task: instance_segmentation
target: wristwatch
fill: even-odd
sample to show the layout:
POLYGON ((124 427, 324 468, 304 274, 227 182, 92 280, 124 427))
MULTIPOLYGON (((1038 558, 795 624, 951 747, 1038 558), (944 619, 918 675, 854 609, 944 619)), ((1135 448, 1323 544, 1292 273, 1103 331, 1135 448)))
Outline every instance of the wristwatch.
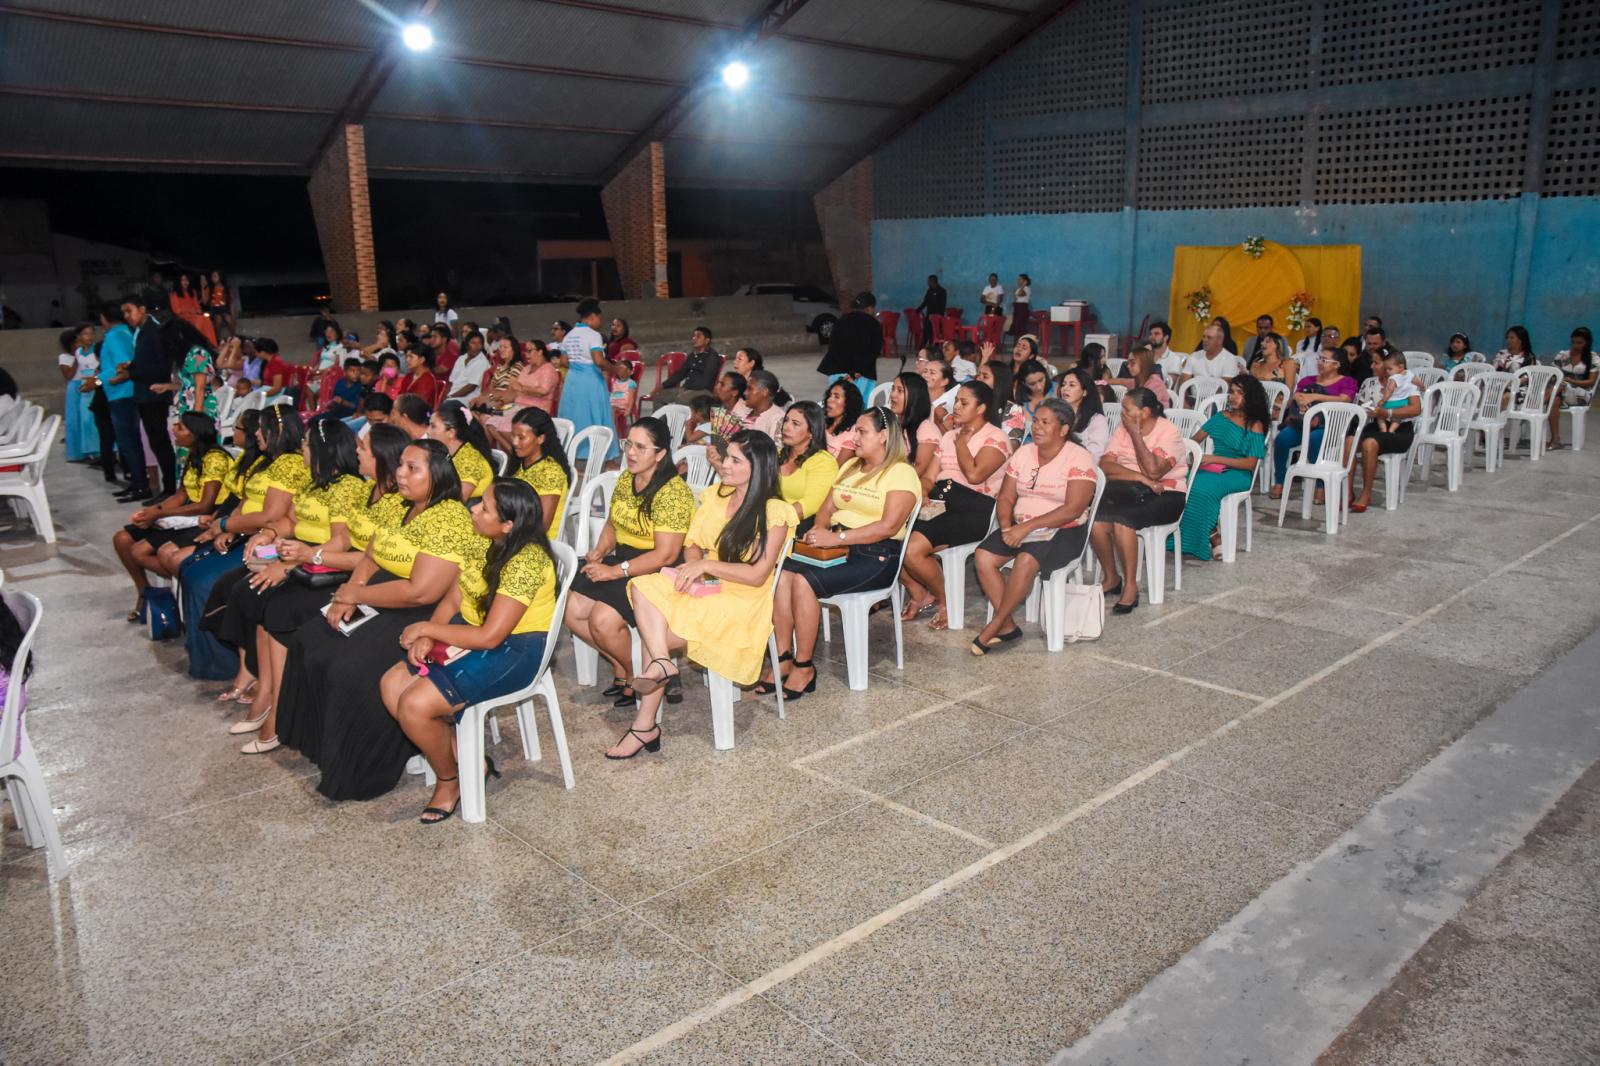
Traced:
POLYGON ((628 560, 623 560, 619 566, 622 574, 625 578, 629 576, 630 565, 628 560))
POLYGON ((319 546, 315 553, 313 555, 311 561, 313 565, 321 566, 323 561, 323 549, 319 546))

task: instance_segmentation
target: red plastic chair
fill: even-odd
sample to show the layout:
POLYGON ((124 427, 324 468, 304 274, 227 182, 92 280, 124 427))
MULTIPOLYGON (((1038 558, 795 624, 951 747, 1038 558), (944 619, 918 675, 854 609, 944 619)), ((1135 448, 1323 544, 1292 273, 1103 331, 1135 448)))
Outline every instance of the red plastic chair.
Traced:
POLYGON ((947 337, 947 327, 950 321, 945 315, 930 316, 929 322, 931 326, 932 341, 936 347, 943 344, 947 337))
POLYGON ((1030 330, 1039 340, 1039 352, 1041 356, 1048 356, 1050 347, 1049 337, 1050 333, 1049 324, 1050 324, 1049 311, 1034 311, 1029 315, 1030 330))
POLYGON ((946 317, 952 318, 955 323, 959 324, 963 321, 964 311, 960 308, 948 308, 945 313, 946 317))
POLYGON ((652 394, 662 388, 662 381, 678 371, 687 360, 687 353, 679 351, 665 353, 659 357, 656 363, 656 376, 652 394))
POLYGON ((333 389, 343 374, 343 366, 334 366, 322 371, 318 377, 317 404, 314 413, 320 414, 330 409, 333 397, 333 389))
POLYGON ((978 342, 980 346, 984 344, 994 344, 997 350, 1004 338, 1004 328, 1005 322, 1002 316, 992 315, 982 315, 980 319, 980 324, 978 328, 978 342))
POLYGON ((889 357, 898 353, 897 333, 900 314, 892 311, 881 311, 876 314, 882 330, 883 341, 881 354, 885 357, 889 357))
POLYGON ((909 349, 915 350, 921 347, 922 342, 924 325, 921 312, 914 308, 905 308, 903 312, 906 324, 906 332, 909 349))
POLYGON ((448 397, 449 385, 449 378, 436 377, 435 386, 430 409, 436 411, 448 397))
POLYGON ((948 310, 943 317, 944 323, 944 339, 959 341, 965 339, 961 330, 961 310, 948 310))

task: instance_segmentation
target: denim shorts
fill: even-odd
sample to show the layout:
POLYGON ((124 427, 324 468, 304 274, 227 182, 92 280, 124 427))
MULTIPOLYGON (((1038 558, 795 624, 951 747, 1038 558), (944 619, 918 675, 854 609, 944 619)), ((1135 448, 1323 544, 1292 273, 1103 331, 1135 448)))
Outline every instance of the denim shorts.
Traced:
POLYGON ((535 680, 543 655, 547 633, 532 632, 511 635, 497 648, 472 651, 447 664, 428 662, 426 677, 438 690, 452 707, 462 707, 495 699, 524 689, 535 680))

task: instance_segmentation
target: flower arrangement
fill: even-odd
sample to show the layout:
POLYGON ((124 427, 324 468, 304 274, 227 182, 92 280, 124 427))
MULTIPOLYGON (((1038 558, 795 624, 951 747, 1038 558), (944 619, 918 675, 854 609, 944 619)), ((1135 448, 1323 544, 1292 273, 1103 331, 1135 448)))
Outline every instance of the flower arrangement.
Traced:
POLYGON ((1290 297, 1288 308, 1288 324, 1291 329, 1297 331, 1303 328, 1310 315, 1311 310, 1315 303, 1314 297, 1307 292, 1302 291, 1294 294, 1290 297))
POLYGON ((1266 238, 1262 234, 1246 236, 1242 246, 1246 254, 1253 259, 1260 259, 1264 253, 1266 238))
POLYGON ((1186 294, 1186 308, 1200 323, 1208 323, 1212 317, 1211 312, 1213 297, 1212 291, 1208 285, 1186 294))

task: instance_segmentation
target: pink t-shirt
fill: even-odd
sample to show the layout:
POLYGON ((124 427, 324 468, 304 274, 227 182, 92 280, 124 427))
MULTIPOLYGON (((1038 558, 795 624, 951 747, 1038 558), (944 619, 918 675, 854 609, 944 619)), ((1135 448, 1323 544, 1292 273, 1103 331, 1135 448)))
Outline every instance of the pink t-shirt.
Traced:
POLYGON ((1148 388, 1165 407, 1171 406, 1172 402, 1171 397, 1164 380, 1159 373, 1152 373, 1145 381, 1143 387, 1148 388))
POLYGON ((523 407, 536 407, 554 416, 558 409, 561 378, 559 369, 552 363, 547 362, 530 371, 525 365, 517 374, 517 384, 526 387, 533 387, 549 390, 544 396, 537 396, 524 392, 518 393, 517 404, 523 407))
MULTIPOLYGON (((1047 463, 1041 463, 1037 445, 1031 442, 1021 446, 1004 467, 1002 473, 1013 478, 1016 486, 1017 497, 1013 512, 1013 520, 1017 522, 1027 521, 1062 506, 1066 500, 1069 483, 1073 481, 1095 482, 1096 464, 1091 454, 1080 446, 1067 441, 1056 456, 1047 463)), ((1082 525, 1087 519, 1087 510, 1063 529, 1082 525)))
MULTIPOLYGON (((950 479, 968 488, 992 497, 998 494, 1006 473, 1006 462, 1001 462, 990 477, 981 483, 970 483, 962 473, 955 450, 957 430, 950 430, 944 434, 939 443, 939 479, 950 479)), ((970 456, 975 457, 983 447, 997 448, 1002 458, 1009 452, 1009 438, 1000 428, 985 422, 980 429, 969 437, 966 446, 970 456)))
MULTIPOLYGON (((1173 460, 1173 465, 1161 480, 1168 490, 1183 490, 1186 486, 1188 472, 1185 463, 1185 453, 1180 432, 1175 424, 1169 420, 1162 418, 1156 420, 1144 438, 1145 446, 1156 456, 1173 460)), ((1138 472, 1140 468, 1127 425, 1123 423, 1118 426, 1104 455, 1103 459, 1113 459, 1130 470, 1138 472)))

